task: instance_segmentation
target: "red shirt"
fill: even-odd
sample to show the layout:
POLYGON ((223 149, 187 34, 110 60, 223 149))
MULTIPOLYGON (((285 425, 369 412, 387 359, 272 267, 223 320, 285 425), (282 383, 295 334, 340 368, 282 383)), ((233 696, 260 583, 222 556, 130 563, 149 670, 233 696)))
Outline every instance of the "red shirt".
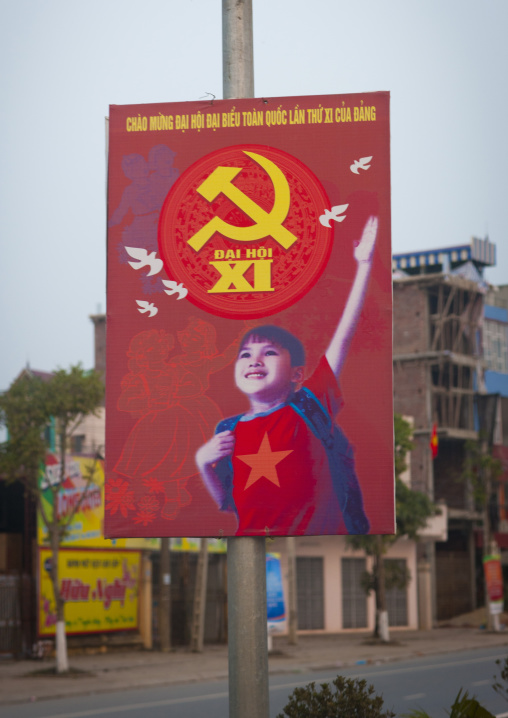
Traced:
MULTIPOLYGON (((321 441, 317 438, 301 416, 289 405, 284 404, 267 413, 239 420, 235 430, 236 443, 232 459, 234 472, 233 497, 239 516, 237 535, 302 535, 347 533, 333 488, 326 454, 321 441)), ((342 402, 339 386, 324 356, 314 373, 305 384, 319 399, 331 416, 335 416, 342 402)))

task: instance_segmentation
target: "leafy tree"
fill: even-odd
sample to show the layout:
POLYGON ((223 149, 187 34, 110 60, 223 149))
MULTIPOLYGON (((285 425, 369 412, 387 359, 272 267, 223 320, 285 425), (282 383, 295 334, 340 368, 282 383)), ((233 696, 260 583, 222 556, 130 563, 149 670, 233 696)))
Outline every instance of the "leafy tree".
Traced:
POLYGON ((43 522, 47 528, 52 555, 50 572, 55 600, 57 621, 56 628, 56 643, 57 673, 69 671, 64 614, 64 601, 59 592, 58 557, 61 543, 93 480, 97 467, 98 455, 91 461, 85 478, 87 482, 79 500, 63 519, 58 513, 58 496, 62 490, 65 477, 65 458, 70 438, 86 415, 97 413, 105 389, 98 373, 85 371, 78 365, 67 370, 57 370, 46 382, 28 372, 23 373, 0 398, 0 423, 7 428, 8 436, 6 441, 0 445, 0 474, 8 480, 20 480, 34 497, 43 522), (56 430, 58 441, 59 471, 55 481, 41 482, 47 454, 50 445, 48 431, 53 425, 56 430), (50 492, 50 511, 43 499, 44 492, 50 492))
POLYGON ((469 482, 472 489, 473 499, 476 506, 481 511, 488 510, 490 523, 494 523, 496 518, 495 511, 492 511, 499 478, 502 473, 502 465, 500 461, 493 457, 486 442, 480 437, 480 441, 467 441, 462 478, 469 482))
POLYGON ((394 414, 394 464, 396 477, 400 477, 407 468, 407 464, 406 459, 407 455, 414 447, 412 439, 412 426, 399 414, 394 414))
POLYGON ((409 583, 410 575, 407 570, 401 572, 396 564, 385 565, 384 557, 392 544, 403 536, 416 540, 419 531, 426 525, 428 518, 436 513, 437 509, 425 493, 412 490, 400 478, 407 467, 406 457, 413 445, 411 440, 412 432, 410 424, 400 415, 394 414, 394 454, 395 476, 396 534, 387 535, 348 536, 347 541, 352 548, 364 550, 366 554, 373 557, 373 572, 366 572, 362 583, 366 592, 375 591, 376 611, 375 637, 388 641, 388 618, 386 606, 386 590, 397 587, 402 588, 409 583))
MULTIPOLYGON (((467 441, 463 471, 461 479, 467 481, 472 490, 472 494, 476 509, 482 513, 483 533, 483 555, 487 556, 497 550, 495 545, 493 532, 497 531, 498 517, 497 493, 499 477, 502 473, 502 465, 500 461, 492 456, 488 443, 480 433, 480 441, 467 441)), ((492 616, 489 607, 487 582, 484 577, 485 601, 487 616, 487 626, 489 630, 500 630, 498 615, 492 616)))

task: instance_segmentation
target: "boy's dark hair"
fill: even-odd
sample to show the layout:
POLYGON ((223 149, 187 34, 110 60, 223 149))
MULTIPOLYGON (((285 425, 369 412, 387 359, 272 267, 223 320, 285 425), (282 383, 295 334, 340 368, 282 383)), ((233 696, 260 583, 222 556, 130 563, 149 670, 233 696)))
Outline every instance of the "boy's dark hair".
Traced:
POLYGON ((276 325, 262 325, 253 328, 246 333, 242 339, 240 345, 240 349, 246 344, 249 339, 269 341, 288 351, 291 359, 291 366, 298 367, 305 365, 305 350, 301 341, 290 332, 276 325))

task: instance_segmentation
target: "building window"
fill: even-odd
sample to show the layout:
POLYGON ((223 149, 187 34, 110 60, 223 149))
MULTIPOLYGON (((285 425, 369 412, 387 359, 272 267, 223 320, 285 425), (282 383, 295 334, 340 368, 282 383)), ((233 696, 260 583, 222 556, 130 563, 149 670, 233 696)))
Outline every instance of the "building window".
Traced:
POLYGON ((71 450, 73 454, 79 454, 83 453, 84 449, 85 441, 85 435, 73 435, 71 438, 71 450))
POLYGON ((342 587, 342 600, 343 628, 367 628, 367 596, 361 584, 362 577, 366 570, 366 560, 363 558, 342 558, 341 563, 342 587))
POLYGON ((486 319, 484 322, 484 355, 489 370, 504 373, 508 373, 508 326, 501 322, 486 319))
MULTIPOLYGON (((407 592, 407 587, 403 588, 394 587, 386 591, 386 602, 389 624, 391 626, 408 626, 408 621, 407 592)), ((386 573, 395 571, 402 576, 406 573, 407 568, 405 559, 384 559, 386 569, 386 573)))
POLYGON ((296 557, 297 597, 298 629, 303 630, 311 630, 324 629, 324 593, 323 570, 323 557, 296 557))

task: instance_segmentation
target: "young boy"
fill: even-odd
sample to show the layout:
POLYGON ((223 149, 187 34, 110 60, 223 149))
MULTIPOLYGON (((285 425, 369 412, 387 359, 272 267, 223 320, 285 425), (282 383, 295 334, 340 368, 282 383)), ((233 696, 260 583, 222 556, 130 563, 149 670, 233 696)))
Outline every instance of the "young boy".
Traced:
POLYGON ((196 463, 208 491, 221 509, 236 512, 238 519, 237 535, 298 535, 367 533, 370 525, 364 512, 361 492, 355 472, 353 450, 333 419, 342 404, 338 380, 363 304, 371 268, 378 223, 377 218, 371 217, 366 224, 360 241, 354 251, 357 267, 356 275, 342 316, 326 352, 313 374, 303 385, 305 354, 301 342, 286 330, 270 325, 253 328, 242 340, 235 366, 235 384, 248 398, 251 408, 243 415, 226 419, 219 424, 213 437, 196 452, 196 463))

